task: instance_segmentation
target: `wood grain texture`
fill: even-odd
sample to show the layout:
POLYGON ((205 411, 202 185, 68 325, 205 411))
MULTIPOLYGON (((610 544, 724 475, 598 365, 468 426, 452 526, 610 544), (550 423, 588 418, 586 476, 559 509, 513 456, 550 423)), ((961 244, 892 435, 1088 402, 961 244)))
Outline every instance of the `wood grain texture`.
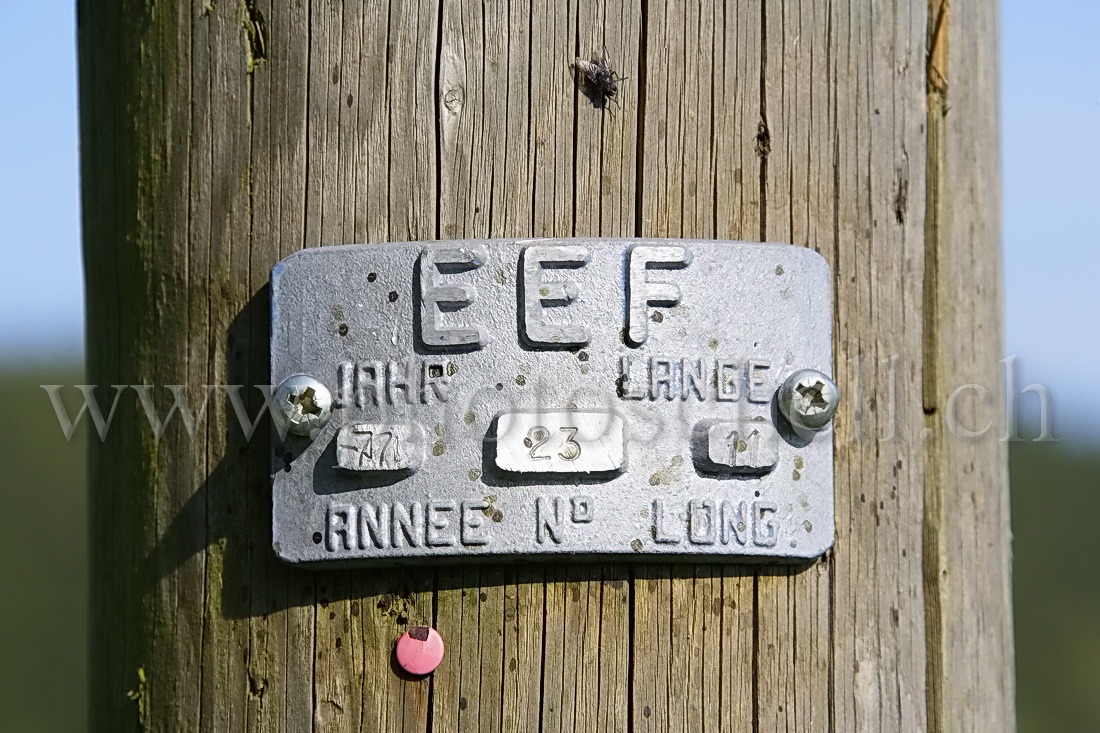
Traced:
MULTIPOLYGON (((806 566, 696 565, 474 566, 418 570, 311 571, 282 566, 271 551, 266 422, 247 440, 225 395, 213 397, 193 440, 176 419, 158 443, 139 407, 124 401, 106 442, 93 444, 89 459, 93 624, 91 718, 95 730, 369 731, 1010 730, 1014 725, 1006 455, 996 436, 963 444, 945 430, 946 404, 961 384, 998 384, 1000 321, 995 4, 930 2, 661 2, 642 0, 548 3, 409 0, 201 0, 177 4, 124 0, 83 0, 78 4, 89 381, 100 385, 151 384, 162 417, 171 403, 164 385, 189 384, 196 412, 205 384, 255 385, 267 382, 268 275, 273 263, 304 246, 441 238, 555 236, 666 236, 784 241, 817 249, 834 271, 836 374, 847 399, 836 422, 836 546, 823 560, 806 566), (392 667, 392 643, 407 625, 439 627, 450 650, 440 671, 426 680, 407 680, 392 667), (577 56, 605 55, 625 79, 615 100, 602 111, 578 88, 569 64, 577 56)), ((960 419, 979 426, 988 416, 971 400, 960 419)), ((255 416, 263 399, 246 388, 246 407, 255 416)))

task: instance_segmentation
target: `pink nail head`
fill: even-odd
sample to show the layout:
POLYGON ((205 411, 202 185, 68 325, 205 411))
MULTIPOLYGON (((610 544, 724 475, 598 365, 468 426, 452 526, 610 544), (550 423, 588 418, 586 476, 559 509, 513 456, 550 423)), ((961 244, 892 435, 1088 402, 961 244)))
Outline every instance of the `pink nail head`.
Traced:
POLYGON ((433 628, 425 626, 418 626, 408 630, 397 640, 396 651, 397 661, 404 670, 410 674, 419 676, 428 674, 435 670, 441 662, 444 654, 444 644, 441 635, 433 628))

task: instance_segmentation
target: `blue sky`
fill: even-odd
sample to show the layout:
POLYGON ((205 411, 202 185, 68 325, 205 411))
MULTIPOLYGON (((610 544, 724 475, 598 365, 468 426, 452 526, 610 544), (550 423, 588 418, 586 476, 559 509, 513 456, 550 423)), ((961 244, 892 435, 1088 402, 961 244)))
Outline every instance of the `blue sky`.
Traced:
MULTIPOLYGON (((1100 293, 1100 236, 1096 233, 1100 206, 1100 42, 1100 3, 1093 0, 1005 1, 1002 13, 1002 116, 1006 354, 1019 354, 1020 385, 1040 381, 1054 394, 1056 435, 1100 440, 1100 390, 1083 378, 1100 364, 1100 330, 1087 314, 1094 294, 1100 293)), ((0 319, 0 363, 80 358, 83 336, 83 294, 80 256, 75 31, 71 0, 0 1, 0 97, 6 104, 0 119, 0 319)))
POLYGON ((1100 3, 1095 0, 1057 0, 1045 2, 1010 0, 1002 5, 1002 70, 1003 228, 1006 316, 1005 353, 1019 355, 1021 379, 1046 384, 1053 394, 1056 435, 1069 440, 1077 436, 1100 441, 1100 390, 1084 375, 1100 366, 1100 327, 1088 315, 1093 296, 1100 295, 1100 232, 1100 87, 1100 3))
POLYGON ((0 362, 18 362, 28 358, 79 357, 83 347, 83 291, 80 247, 75 25, 74 3, 57 0, 0 0, 0 100, 4 100, 0 123, 0 249, 3 265, 0 269, 0 362))

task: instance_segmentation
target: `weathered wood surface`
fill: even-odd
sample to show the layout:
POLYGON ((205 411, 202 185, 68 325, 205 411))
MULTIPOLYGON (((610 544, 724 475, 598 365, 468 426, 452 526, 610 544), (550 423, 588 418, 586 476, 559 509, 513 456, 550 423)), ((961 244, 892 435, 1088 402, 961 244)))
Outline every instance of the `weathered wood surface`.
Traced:
POLYGON ((195 0, 189 3, 83 0, 79 4, 89 374, 95 384, 200 385, 266 382, 268 269, 302 246, 478 236, 681 236, 784 241, 815 248, 829 260, 835 276, 836 375, 850 398, 837 419, 836 546, 820 563, 786 568, 705 565, 479 566, 417 571, 304 571, 279 564, 271 551, 266 428, 246 442, 227 401, 213 401, 195 442, 175 423, 158 446, 139 409, 122 410, 108 439, 90 455, 93 589, 92 718, 96 730, 367 731, 532 730, 1009 730, 1014 718, 1005 454, 992 439, 966 445, 949 439, 942 421, 947 397, 962 383, 996 384, 1000 341, 995 4, 906 1, 669 3, 641 0, 545 3, 406 0, 195 0), (446 637, 450 654, 433 678, 409 682, 391 671, 391 642, 411 623, 433 623, 446 637), (569 61, 604 49, 624 80, 616 106, 601 112, 575 87, 569 61))

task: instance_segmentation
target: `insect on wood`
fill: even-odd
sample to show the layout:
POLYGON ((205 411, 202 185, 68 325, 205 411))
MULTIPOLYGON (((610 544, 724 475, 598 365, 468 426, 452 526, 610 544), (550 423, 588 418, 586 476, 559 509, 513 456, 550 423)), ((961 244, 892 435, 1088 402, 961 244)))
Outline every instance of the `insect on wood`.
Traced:
POLYGON ((583 75, 582 84, 586 94, 597 108, 604 108, 607 99, 612 99, 618 94, 618 82, 626 79, 611 68, 610 62, 605 53, 603 57, 596 57, 591 60, 587 60, 577 57, 572 65, 574 69, 583 75))

